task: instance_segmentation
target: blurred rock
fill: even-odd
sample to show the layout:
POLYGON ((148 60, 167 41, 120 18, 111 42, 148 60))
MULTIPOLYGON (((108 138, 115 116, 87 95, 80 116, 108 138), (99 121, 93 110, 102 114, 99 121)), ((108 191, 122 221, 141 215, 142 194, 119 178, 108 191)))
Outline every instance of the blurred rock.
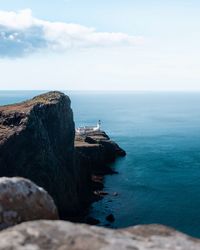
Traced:
POLYGON ((0 180, 0 230, 16 224, 26 221, 45 219, 54 220, 58 219, 57 209, 52 199, 46 191, 27 179, 15 177, 16 178, 10 178, 2 177, 0 180))
POLYGON ((162 226, 154 225, 133 227, 128 229, 118 230, 112 230, 93 226, 89 226, 81 224, 73 224, 68 222, 58 221, 37 221, 33 222, 27 222, 22 224, 0 232, 0 250, 200 250, 200 240, 194 239, 176 231, 162 226))

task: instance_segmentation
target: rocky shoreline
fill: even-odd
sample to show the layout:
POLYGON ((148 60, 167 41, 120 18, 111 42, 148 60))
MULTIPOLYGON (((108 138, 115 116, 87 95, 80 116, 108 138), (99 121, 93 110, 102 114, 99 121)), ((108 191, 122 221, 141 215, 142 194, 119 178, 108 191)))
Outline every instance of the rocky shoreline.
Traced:
MULTIPOLYGON (((125 249, 142 250, 148 249, 157 250, 164 249, 195 250, 200 249, 200 240, 192 238, 163 226, 155 225, 147 225, 118 230, 112 230, 81 224, 72 223, 60 220, 61 219, 83 222, 83 216, 92 202, 101 198, 108 193, 103 191, 103 179, 105 174, 111 174, 115 173, 108 165, 118 157, 122 157, 127 154, 102 131, 90 133, 85 136, 75 136, 75 128, 70 99, 64 94, 60 92, 50 92, 25 102, 0 107, 0 231, 0 250, 61 250, 68 249, 73 250, 117 249, 121 250, 125 249)), ((93 218, 87 218, 84 222, 97 225, 98 221, 93 218)), ((111 222, 115 219, 113 215, 108 215, 107 220, 111 222)))
MULTIPOLYGON (((104 186, 103 181, 104 175, 111 174, 116 174, 118 173, 108 166, 110 163, 114 162, 117 157, 122 157, 126 156, 126 152, 122 149, 114 141, 110 140, 109 136, 103 131, 97 131, 95 132, 91 132, 86 135, 75 135, 75 143, 76 157, 80 162, 79 164, 85 169, 89 169, 90 183, 91 191, 92 191, 90 196, 88 196, 89 200, 89 204, 102 198, 109 193, 102 191, 104 186)), ((85 222, 89 224, 95 225, 101 222, 94 218, 88 217, 83 216, 79 221, 85 222)), ((117 195, 117 192, 112 195, 117 195)))
POLYGON ((50 92, 24 102, 0 107, 0 176, 8 176, 6 177, 20 176, 31 180, 48 191, 53 198, 58 208, 60 217, 74 220, 84 214, 91 202, 100 197, 102 193, 100 192, 103 187, 102 179, 104 174, 111 173, 108 163, 112 162, 119 156, 125 156, 125 152, 102 131, 91 133, 86 136, 75 136, 75 128, 71 106, 70 98, 59 92, 50 92))

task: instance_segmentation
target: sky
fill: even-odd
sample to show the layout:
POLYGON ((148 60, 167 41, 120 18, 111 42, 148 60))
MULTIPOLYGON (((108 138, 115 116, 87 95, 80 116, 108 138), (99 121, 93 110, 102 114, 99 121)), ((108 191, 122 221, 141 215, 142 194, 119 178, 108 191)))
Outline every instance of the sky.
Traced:
POLYGON ((177 91, 200 91, 200 17, 199 13, 200 7, 200 1, 192 0, 83 0, 0 0, 0 90, 114 90, 119 91, 124 90, 177 91))

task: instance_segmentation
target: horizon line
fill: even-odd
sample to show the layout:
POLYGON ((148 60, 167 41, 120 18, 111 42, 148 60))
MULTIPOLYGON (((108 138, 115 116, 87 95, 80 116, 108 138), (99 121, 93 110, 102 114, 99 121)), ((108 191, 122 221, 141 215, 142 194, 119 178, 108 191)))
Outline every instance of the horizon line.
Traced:
POLYGON ((144 90, 124 89, 107 89, 109 90, 103 89, 0 89, 0 92, 4 92, 5 91, 9 92, 14 91, 18 92, 23 91, 29 92, 34 91, 40 92, 47 91, 55 91, 68 92, 66 91, 75 92, 200 92, 200 89, 163 89, 152 90, 148 89, 144 90))

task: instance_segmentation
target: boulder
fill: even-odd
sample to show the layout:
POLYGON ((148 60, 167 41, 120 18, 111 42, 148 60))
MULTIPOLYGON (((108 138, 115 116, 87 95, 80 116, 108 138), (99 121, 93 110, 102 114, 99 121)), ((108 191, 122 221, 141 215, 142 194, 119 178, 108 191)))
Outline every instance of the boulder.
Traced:
POLYGON ((0 229, 3 229, 25 221, 44 219, 54 220, 58 219, 57 209, 52 198, 49 195, 44 189, 39 187, 32 182, 26 179, 22 178, 14 177, 16 178, 10 178, 2 177, 0 180, 0 229))
POLYGON ((99 250, 103 249, 108 250, 184 250, 200 250, 200 240, 194 239, 176 231, 162 226, 155 225, 143 226, 139 226, 127 229, 119 230, 112 230, 93 226, 89 226, 81 224, 74 224, 62 221, 37 221, 33 222, 27 222, 22 224, 0 232, 0 250, 99 250))

